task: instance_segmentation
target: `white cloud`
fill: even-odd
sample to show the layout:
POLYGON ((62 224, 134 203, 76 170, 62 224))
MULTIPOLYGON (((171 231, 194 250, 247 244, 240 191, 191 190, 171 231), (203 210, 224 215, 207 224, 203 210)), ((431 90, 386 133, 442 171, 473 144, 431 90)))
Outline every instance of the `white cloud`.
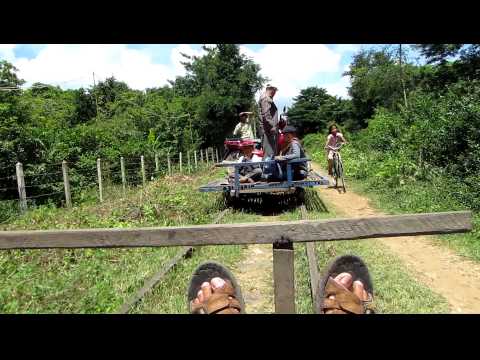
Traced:
POLYGON ((202 56, 205 52, 203 49, 199 50, 195 50, 189 45, 185 44, 181 44, 174 48, 171 53, 171 60, 174 70, 175 76, 182 76, 186 74, 185 69, 181 62, 185 62, 186 59, 182 56, 182 53, 191 56, 202 56))
POLYGON ((9 62, 11 62, 14 60, 15 56, 14 52, 15 44, 0 44, 0 60, 5 60, 9 62))
MULTIPOLYGON (((93 84, 92 74, 94 71, 97 82, 113 75, 136 90, 165 85, 171 79, 185 74, 185 70, 181 62, 185 60, 180 54, 183 53, 194 56, 200 56, 205 53, 203 49, 197 49, 187 44, 179 44, 171 50, 168 60, 163 63, 156 63, 154 59, 156 54, 151 48, 131 49, 127 45, 113 44, 62 45, 54 44, 42 48, 34 58, 15 58, 14 49, 15 45, 0 45, 0 57, 12 62, 19 70, 19 77, 26 80, 28 86, 35 82, 42 82, 68 88, 88 87, 93 84)), ((258 50, 253 50, 245 46, 240 47, 242 53, 250 57, 261 66, 261 73, 279 88, 277 95, 277 102, 289 103, 299 93, 300 89, 310 86, 323 86, 333 95, 346 96, 348 78, 340 78, 339 81, 325 84, 322 78, 335 79, 342 70, 341 60, 342 54, 353 51, 360 45, 337 45, 332 47, 320 44, 275 44, 264 46, 258 50)))
POLYGON ((279 89, 277 96, 286 100, 296 96, 303 87, 314 85, 318 85, 314 81, 315 76, 322 73, 327 73, 338 72, 340 69, 341 54, 334 51, 325 45, 319 44, 275 44, 271 45, 267 45, 258 51, 254 51, 242 45, 240 50, 247 56, 251 58, 261 66, 261 74, 271 79, 271 83, 275 84, 279 89))
POLYGON ((184 74, 184 67, 179 63, 182 59, 181 52, 191 55, 199 55, 203 52, 195 50, 189 45, 180 45, 174 48, 171 53, 171 64, 160 64, 153 61, 152 54, 141 49, 131 49, 124 45, 117 44, 63 45, 55 44, 47 46, 39 52, 35 58, 30 59, 24 58, 12 59, 14 64, 19 70, 19 77, 25 79, 27 86, 35 82, 40 82, 57 85, 63 88, 71 88, 86 87, 93 84, 93 71, 97 82, 113 75, 119 80, 125 82, 134 89, 144 89, 148 87, 155 87, 167 84, 167 80, 176 78, 175 76, 184 74))
POLYGON ((322 85, 327 91, 330 95, 340 97, 344 99, 350 98, 348 94, 348 90, 347 88, 350 84, 350 82, 349 77, 346 76, 341 78, 342 79, 337 82, 322 85))

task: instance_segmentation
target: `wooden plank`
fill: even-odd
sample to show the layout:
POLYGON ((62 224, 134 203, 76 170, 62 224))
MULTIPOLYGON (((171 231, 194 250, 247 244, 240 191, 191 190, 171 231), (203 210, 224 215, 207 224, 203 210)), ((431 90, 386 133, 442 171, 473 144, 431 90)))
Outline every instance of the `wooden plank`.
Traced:
MULTIPOLYGON (((320 276, 318 266, 318 262, 316 254, 315 246, 315 242, 306 242, 306 253, 308 261, 309 266, 310 284, 312 302, 314 309, 314 313, 319 308, 317 302, 318 300, 316 296, 318 287, 320 280, 320 276)), ((307 211, 305 205, 302 205, 300 208, 302 219, 305 220, 307 219, 307 211)))
POLYGON ((26 193, 25 186, 23 167, 22 163, 18 162, 16 165, 16 176, 18 189, 19 197, 20 211, 24 213, 27 209, 26 193))
POLYGON ((294 251, 292 242, 287 242, 282 244, 276 243, 273 244, 273 271, 274 289, 275 309, 275 313, 280 314, 295 314, 295 299, 294 276, 294 251))
POLYGON ((64 185, 65 198, 67 207, 70 208, 72 207, 71 196, 69 179, 68 172, 68 166, 66 160, 62 161, 62 169, 64 185))
MULTIPOLYGON (((122 306, 117 313, 122 314, 127 314, 132 307, 139 301, 159 283, 171 269, 173 269, 178 262, 179 261, 192 255, 194 248, 190 246, 187 246, 182 248, 170 262, 165 267, 155 274, 147 281, 145 283, 143 287, 139 290, 125 303, 122 306)), ((226 209, 217 215, 213 223, 218 223, 230 209, 226 209)))
POLYGON ((256 243, 261 244, 274 243, 282 236, 293 242, 347 240, 417 235, 445 234, 467 232, 472 229, 472 213, 468 211, 442 213, 402 215, 346 219, 307 220, 259 223, 202 225, 179 227, 123 228, 54 230, 14 231, 0 231, 0 249, 29 248, 88 248, 181 246, 248 244, 256 243))

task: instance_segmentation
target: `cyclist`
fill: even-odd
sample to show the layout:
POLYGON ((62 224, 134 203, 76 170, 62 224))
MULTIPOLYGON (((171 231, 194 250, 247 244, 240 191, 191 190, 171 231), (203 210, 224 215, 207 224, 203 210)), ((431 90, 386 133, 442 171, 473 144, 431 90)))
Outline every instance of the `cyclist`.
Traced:
POLYGON ((346 141, 343 135, 339 130, 335 123, 329 126, 329 132, 326 143, 325 148, 327 150, 328 168, 328 174, 333 177, 333 159, 334 149, 341 144, 346 144, 346 141))

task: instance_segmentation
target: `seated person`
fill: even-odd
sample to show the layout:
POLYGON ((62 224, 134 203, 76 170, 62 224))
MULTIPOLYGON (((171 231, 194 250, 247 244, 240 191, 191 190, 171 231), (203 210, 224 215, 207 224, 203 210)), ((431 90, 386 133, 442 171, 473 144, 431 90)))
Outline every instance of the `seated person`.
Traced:
POLYGON ((241 112, 239 115, 240 121, 236 126, 233 132, 234 137, 238 137, 242 139, 252 139, 254 138, 252 130, 252 126, 249 119, 249 115, 253 113, 249 112, 241 112))
MULTIPOLYGON (((297 137, 297 131, 295 127, 291 126, 286 126, 283 131, 285 138, 285 145, 278 156, 275 156, 275 160, 281 161, 297 159, 301 158, 305 158, 305 152, 297 137)), ((306 178, 308 174, 308 168, 306 162, 292 164, 293 178, 295 180, 300 180, 306 178)), ((287 179, 286 163, 281 163, 280 166, 281 172, 280 177, 282 181, 287 179)))
MULTIPOLYGON (((252 183, 260 180, 262 176, 262 168, 258 165, 246 165, 239 168, 240 180, 241 183, 245 183, 247 182, 252 183)), ((238 163, 246 162, 257 162, 262 161, 262 158, 255 154, 254 153, 255 145, 254 141, 247 141, 242 146, 242 151, 243 155, 239 158, 238 163)), ((234 172, 230 172, 229 177, 234 178, 234 172)))

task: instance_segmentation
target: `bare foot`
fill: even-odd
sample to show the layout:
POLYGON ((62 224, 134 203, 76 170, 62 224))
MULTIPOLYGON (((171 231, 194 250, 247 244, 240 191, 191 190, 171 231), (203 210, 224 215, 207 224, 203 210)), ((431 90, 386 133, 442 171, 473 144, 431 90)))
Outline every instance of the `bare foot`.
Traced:
MULTIPOLYGON (((192 302, 194 306, 198 306, 201 304, 206 303, 211 296, 217 291, 224 288, 227 284, 222 278, 216 277, 212 278, 210 282, 204 282, 201 286, 201 290, 198 291, 197 296, 192 302)), ((232 314, 237 314, 241 312, 237 309, 233 308, 229 308, 227 313, 232 314)), ((234 298, 231 296, 227 297, 231 300, 234 298)), ((200 310, 201 313, 204 313, 204 310, 200 310)))
MULTIPOLYGON (((354 281, 351 274, 345 272, 336 276, 333 280, 341 287, 342 287, 356 295, 361 301, 368 301, 372 299, 372 295, 367 293, 362 282, 358 280, 354 281)), ((336 312, 334 310, 329 310, 325 312, 327 314, 336 312)), ((335 294, 328 297, 333 300, 335 299, 335 294)))

